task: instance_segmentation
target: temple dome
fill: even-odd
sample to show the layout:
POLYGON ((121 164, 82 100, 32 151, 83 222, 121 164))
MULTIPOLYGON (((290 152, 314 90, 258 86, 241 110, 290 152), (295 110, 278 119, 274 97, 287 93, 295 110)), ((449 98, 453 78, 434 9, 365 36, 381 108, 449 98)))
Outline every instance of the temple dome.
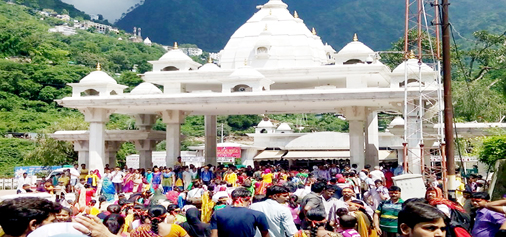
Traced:
POLYGON ((236 81, 255 80, 262 79, 266 77, 263 75, 258 71, 251 67, 247 66, 243 66, 235 70, 234 71, 228 78, 233 80, 236 81))
POLYGON ((403 62, 395 68, 392 72, 395 73, 400 73, 404 74, 406 65, 407 65, 409 73, 410 72, 414 72, 418 73, 419 69, 419 65, 420 66, 422 67, 420 68, 422 72, 434 72, 434 69, 433 69, 429 66, 427 64, 423 63, 420 65, 419 64, 419 60, 415 58, 416 59, 410 59, 404 62, 403 62))
POLYGON ((257 128, 272 128, 276 126, 274 125, 273 124, 269 119, 268 119, 261 119, 263 120, 259 122, 257 126, 257 128))
POLYGON ((282 123, 278 126, 277 130, 280 131, 290 131, 292 130, 290 126, 286 123, 282 123))
POLYGON ((95 71, 94 71, 89 74, 82 79, 81 79, 79 83, 84 84, 117 84, 116 80, 103 71, 97 71, 99 70, 95 71))
POLYGON ((193 60, 181 50, 179 49, 173 49, 164 54, 158 61, 192 61, 193 63, 193 60))
POLYGON ((221 70, 221 68, 215 64, 213 63, 207 63, 205 64, 201 67, 200 67, 198 71, 217 71, 221 70))
POLYGON ((221 68, 226 69, 234 69, 243 65, 244 60, 248 61, 250 66, 254 68, 283 68, 317 66, 322 66, 328 63, 324 46, 320 38, 314 35, 300 19, 294 17, 287 9, 287 5, 280 0, 271 0, 263 6, 259 6, 260 10, 256 13, 232 35, 230 39, 220 54, 220 60, 221 68))
POLYGON ((140 84, 131 91, 130 94, 135 95, 144 95, 159 94, 163 94, 163 92, 161 90, 151 83, 147 82, 144 82, 140 84))
POLYGON ((335 56, 335 60, 336 64, 341 64, 350 63, 350 60, 358 60, 357 62, 351 63, 353 64, 358 62, 363 63, 367 61, 368 57, 372 57, 370 56, 375 54, 375 52, 370 48, 363 43, 359 41, 358 40, 357 36, 355 34, 353 41, 349 43, 338 52, 335 56))

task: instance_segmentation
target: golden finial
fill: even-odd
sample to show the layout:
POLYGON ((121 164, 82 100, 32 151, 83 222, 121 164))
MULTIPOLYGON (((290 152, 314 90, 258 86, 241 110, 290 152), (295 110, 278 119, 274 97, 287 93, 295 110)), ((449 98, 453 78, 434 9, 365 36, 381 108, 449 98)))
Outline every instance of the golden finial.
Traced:
POLYGON ((313 35, 317 35, 317 33, 314 27, 312 29, 312 33, 313 35))
POLYGON ((297 12, 298 11, 294 11, 294 18, 299 18, 299 16, 297 12))
POLYGON ((416 56, 413 50, 411 50, 409 54, 409 59, 415 59, 416 57, 416 56))
POLYGON ((96 69, 97 71, 101 71, 101 67, 100 63, 97 63, 96 69))
POLYGON ((211 56, 209 56, 208 61, 208 63, 213 63, 213 58, 212 60, 211 56))
POLYGON ((178 45, 176 41, 174 44, 173 50, 174 49, 178 49, 178 45))
POLYGON ((353 37, 353 41, 356 42, 358 41, 358 37, 356 33, 355 33, 353 37))
POLYGON ((244 66, 247 66, 248 64, 248 63, 247 59, 244 59, 244 66))
POLYGON ((268 31, 268 26, 269 25, 265 24, 264 31, 268 31))
POLYGON ((270 15, 272 15, 272 9, 270 9, 269 14, 270 15))

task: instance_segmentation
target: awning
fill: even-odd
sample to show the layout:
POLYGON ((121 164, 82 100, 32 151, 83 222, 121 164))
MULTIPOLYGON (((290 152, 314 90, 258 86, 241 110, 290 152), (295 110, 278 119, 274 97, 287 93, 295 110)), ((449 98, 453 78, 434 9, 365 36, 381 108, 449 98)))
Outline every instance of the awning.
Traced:
POLYGON ((392 150, 379 150, 378 155, 379 161, 397 161, 398 159, 396 152, 392 150))
POLYGON ((283 157, 286 159, 319 159, 323 160, 338 159, 343 159, 350 158, 350 152, 348 151, 290 151, 283 157))
POLYGON ((282 157, 286 152, 287 151, 273 150, 265 150, 261 152, 261 153, 254 157, 254 160, 258 161, 263 160, 280 160, 282 157))

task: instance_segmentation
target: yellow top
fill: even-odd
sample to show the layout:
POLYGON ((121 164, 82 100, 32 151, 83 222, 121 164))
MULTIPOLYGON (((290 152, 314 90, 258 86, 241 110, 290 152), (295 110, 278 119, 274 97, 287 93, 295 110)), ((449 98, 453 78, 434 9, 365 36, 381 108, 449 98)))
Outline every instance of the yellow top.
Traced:
POLYGON ((97 63, 96 69, 97 71, 101 71, 101 67, 100 63, 97 63))
POLYGON ((315 28, 312 28, 312 34, 315 35, 317 34, 315 28))
POLYGON ((356 42, 358 41, 358 37, 356 33, 355 33, 353 37, 353 41, 356 42))
POLYGON ((416 56, 413 50, 411 50, 409 54, 409 59, 415 59, 416 57, 416 56))
POLYGON ((176 41, 174 44, 174 48, 173 46, 174 49, 178 49, 178 45, 176 41))
POLYGON ((297 12, 298 11, 294 11, 294 18, 299 18, 299 16, 297 12))
POLYGON ((272 179, 273 175, 272 173, 266 173, 268 174, 264 174, 262 175, 263 181, 264 182, 269 184, 272 183, 272 179))

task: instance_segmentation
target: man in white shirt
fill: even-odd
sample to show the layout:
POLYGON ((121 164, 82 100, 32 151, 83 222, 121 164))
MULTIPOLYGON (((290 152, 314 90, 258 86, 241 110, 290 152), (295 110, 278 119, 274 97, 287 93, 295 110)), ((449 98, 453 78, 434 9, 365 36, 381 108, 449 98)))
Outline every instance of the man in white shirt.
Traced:
MULTIPOLYGON (((289 190, 285 187, 276 185, 268 188, 266 194, 268 198, 267 200, 261 202, 255 203, 250 206, 250 209, 262 212, 266 215, 269 226, 269 235, 272 237, 280 237, 293 236, 297 232, 297 228, 294 223, 290 210, 287 206, 283 205, 289 200, 289 190)), ((256 237, 260 237, 261 233, 257 230, 256 237)))
POLYGON ((384 182, 385 182, 385 178, 384 174, 381 170, 379 166, 375 166, 373 171, 370 172, 371 178, 373 181, 380 180, 384 182))
POLYGON ((336 215, 336 211, 340 208, 347 208, 346 204, 342 201, 334 197, 333 198, 335 191, 336 191, 334 186, 332 185, 327 185, 323 193, 322 194, 322 198, 326 213, 327 219, 331 224, 332 225, 335 223, 338 217, 336 215))
POLYGON ((29 178, 27 173, 23 173, 23 175, 22 176, 18 178, 18 183, 17 190, 21 190, 23 189, 23 185, 26 184, 30 184, 31 179, 29 178))
POLYGON ((111 180, 115 188, 117 194, 118 194, 122 193, 122 189, 123 187, 122 182, 123 184, 123 178, 125 175, 126 174, 122 172, 120 167, 116 167, 114 172, 111 173, 111 180))

